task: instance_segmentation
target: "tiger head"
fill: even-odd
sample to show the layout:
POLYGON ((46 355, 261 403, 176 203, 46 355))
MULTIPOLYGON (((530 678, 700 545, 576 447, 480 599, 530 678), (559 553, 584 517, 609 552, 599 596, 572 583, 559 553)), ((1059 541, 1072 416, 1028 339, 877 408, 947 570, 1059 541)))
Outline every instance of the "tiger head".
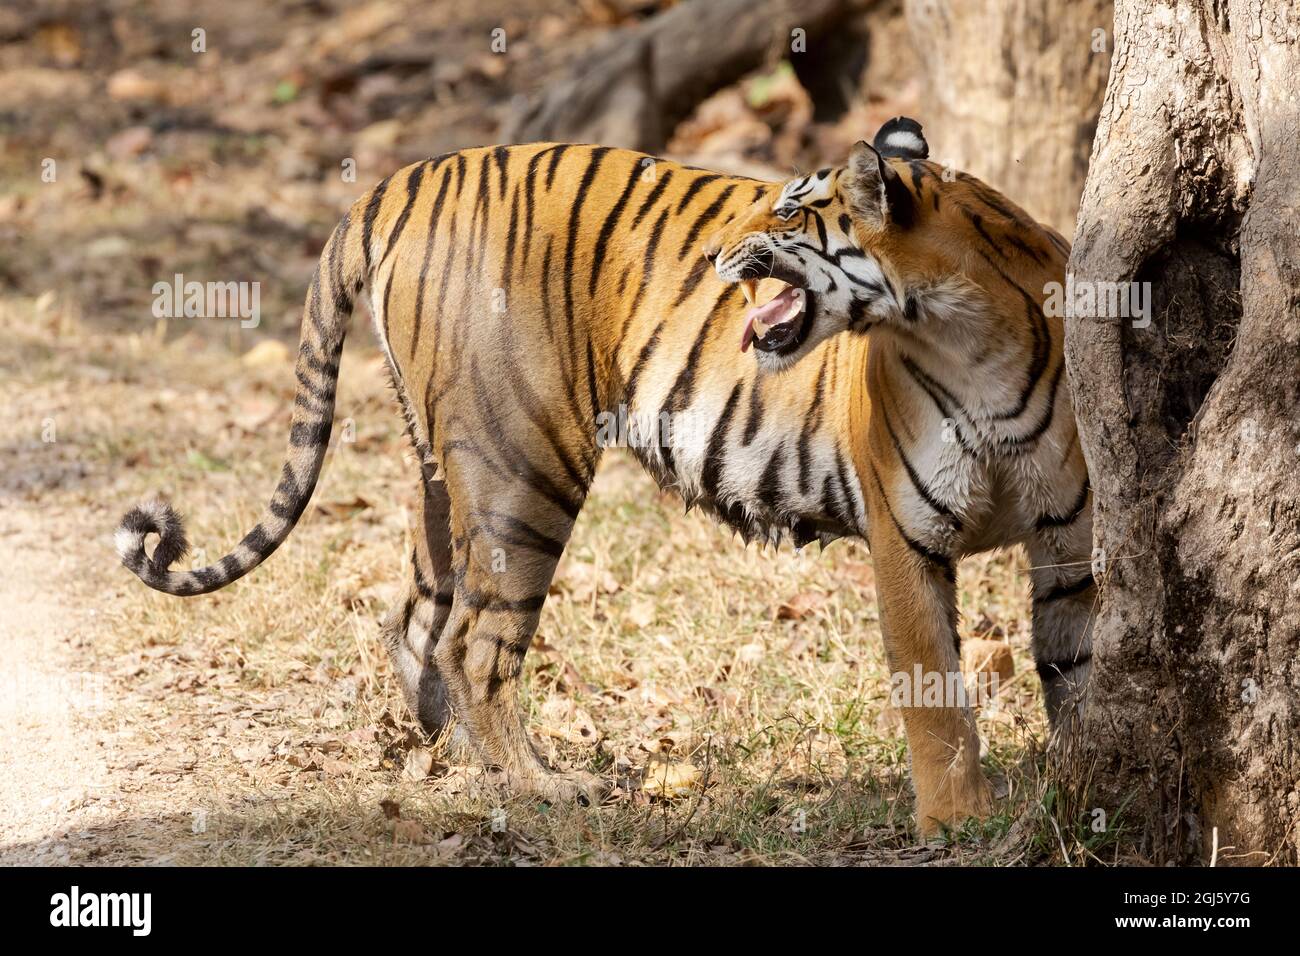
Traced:
POLYGON ((926 212, 902 178, 933 174, 932 164, 919 164, 929 153, 918 122, 901 116, 884 124, 871 145, 860 141, 854 147, 844 167, 822 169, 770 191, 707 240, 703 251, 724 283, 740 283, 750 306, 745 318, 740 350, 754 346, 760 367, 775 371, 793 364, 822 341, 843 331, 863 333, 882 323, 901 320, 917 307, 908 290, 942 282, 946 256, 927 254, 942 245, 932 229, 916 228, 926 212))

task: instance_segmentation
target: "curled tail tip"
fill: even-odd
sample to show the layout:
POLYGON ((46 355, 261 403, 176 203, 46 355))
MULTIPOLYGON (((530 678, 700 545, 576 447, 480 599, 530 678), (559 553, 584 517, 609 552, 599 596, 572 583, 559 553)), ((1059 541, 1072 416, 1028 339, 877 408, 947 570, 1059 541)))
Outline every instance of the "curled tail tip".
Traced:
POLYGON ((189 549, 182 519, 169 503, 159 498, 145 500, 124 515, 114 535, 115 547, 124 565, 146 581, 151 576, 165 574, 173 563, 185 556, 189 549), (159 539, 151 557, 145 551, 145 538, 151 534, 157 534, 159 539))

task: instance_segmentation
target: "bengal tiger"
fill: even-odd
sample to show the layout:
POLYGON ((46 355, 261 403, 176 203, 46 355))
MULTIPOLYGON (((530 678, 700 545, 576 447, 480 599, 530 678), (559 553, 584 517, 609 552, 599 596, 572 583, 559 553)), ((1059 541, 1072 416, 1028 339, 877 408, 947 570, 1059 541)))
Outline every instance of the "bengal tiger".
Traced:
MULTIPOLYGON (((1032 565, 1033 649, 1053 727, 1065 726, 1089 671, 1092 600, 1090 490, 1064 373, 1061 320, 1044 315, 1045 286, 1063 280, 1069 249, 1061 237, 979 180, 932 163, 919 123, 901 116, 853 148, 846 164, 775 184, 713 172, 617 148, 551 143, 462 150, 407 166, 363 195, 332 232, 306 294, 287 459, 264 518, 219 563, 186 573, 168 569, 187 549, 181 520, 166 502, 149 501, 126 514, 116 536, 123 563, 149 586, 178 596, 209 593, 247 574, 283 543, 308 504, 328 448, 342 345, 353 304, 364 294, 422 470, 410 588, 381 629, 407 703, 428 733, 443 731, 453 716, 515 789, 550 799, 598 800, 606 787, 592 772, 551 772, 530 741, 517 699, 521 672, 552 577, 597 468, 602 416, 694 422, 631 444, 656 481, 750 537, 803 544, 850 535, 866 541, 874 560, 886 656, 894 672, 948 675, 960 672, 954 569, 964 555, 1024 542, 1032 565)), ((976 727, 965 700, 903 707, 920 829, 925 835, 991 809, 976 727)))

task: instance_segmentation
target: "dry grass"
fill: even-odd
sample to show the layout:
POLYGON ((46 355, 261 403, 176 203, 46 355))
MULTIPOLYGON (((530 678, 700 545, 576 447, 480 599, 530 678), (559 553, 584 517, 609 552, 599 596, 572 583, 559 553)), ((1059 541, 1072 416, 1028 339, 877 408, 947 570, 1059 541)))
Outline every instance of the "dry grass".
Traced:
POLYGON ((959 579, 963 635, 1001 635, 1013 647, 1018 674, 980 718, 988 771, 1000 796, 998 816, 937 846, 917 846, 902 731, 885 708, 888 688, 868 554, 859 543, 838 543, 823 553, 761 552, 659 493, 628 456, 609 454, 578 524, 527 664, 526 708, 541 748, 555 764, 593 768, 621 782, 612 802, 596 810, 516 800, 452 748, 435 748, 431 775, 415 780, 403 768, 426 748, 405 714, 377 636, 377 623, 409 572, 405 507, 415 490, 409 452, 368 335, 358 332, 344 359, 338 417, 353 420, 355 442, 336 442, 312 507, 293 536, 265 567, 219 594, 187 601, 151 593, 115 563, 109 542, 116 519, 137 498, 161 489, 187 514, 191 539, 214 559, 255 521, 279 471, 293 379, 287 362, 252 365, 194 335, 96 334, 59 302, 9 299, 0 321, 14 363, 4 382, 6 499, 46 528, 53 546, 78 552, 78 573, 50 582, 93 615, 86 630, 64 636, 102 677, 110 704, 96 714, 94 732, 113 774, 99 823, 63 840, 70 860, 198 863, 431 863, 866 864, 886 862, 1033 863, 1083 859, 1094 851, 1076 807, 1063 825, 1041 773, 1045 724, 1028 649, 1028 582, 1019 552, 967 561, 959 579), (689 774, 688 762, 699 774, 678 796, 662 797, 640 786, 648 767, 689 774), (32 440, 46 419, 57 424, 57 442, 32 440))

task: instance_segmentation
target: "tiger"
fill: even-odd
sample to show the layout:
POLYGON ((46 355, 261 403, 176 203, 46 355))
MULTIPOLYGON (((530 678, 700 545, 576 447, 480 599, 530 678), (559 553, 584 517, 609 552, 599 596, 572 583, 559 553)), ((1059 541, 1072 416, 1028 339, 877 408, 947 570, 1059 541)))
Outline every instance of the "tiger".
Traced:
MULTIPOLYGON (((529 737, 519 700, 521 675, 555 571, 608 442, 599 425, 613 415, 683 427, 633 429, 632 452, 658 483, 752 540, 803 545, 848 537, 865 543, 873 559, 886 660, 894 674, 961 675, 955 569, 963 556, 1023 543, 1032 569, 1032 648, 1053 735, 1073 724, 1090 669, 1092 600, 1090 485, 1064 372, 1062 320, 1045 314, 1046 287, 1063 279, 1070 248, 1062 237, 977 178, 933 163, 919 122, 899 116, 853 147, 844 165, 774 182, 721 173, 619 148, 559 143, 481 147, 447 153, 403 168, 357 199, 327 240, 306 294, 286 460, 264 516, 220 562, 186 572, 170 567, 188 551, 182 519, 167 501, 152 497, 126 514, 115 536, 122 563, 149 586, 173 595, 206 595, 246 575, 285 542, 310 500, 329 447, 342 346, 355 303, 366 304, 419 465, 410 580, 380 628, 404 701, 427 734, 462 733, 515 791, 553 801, 599 802, 610 783, 589 770, 553 771, 529 737)), ((964 697, 922 707, 919 699, 899 708, 909 749, 918 830, 931 836, 993 809, 972 708, 964 697)))

